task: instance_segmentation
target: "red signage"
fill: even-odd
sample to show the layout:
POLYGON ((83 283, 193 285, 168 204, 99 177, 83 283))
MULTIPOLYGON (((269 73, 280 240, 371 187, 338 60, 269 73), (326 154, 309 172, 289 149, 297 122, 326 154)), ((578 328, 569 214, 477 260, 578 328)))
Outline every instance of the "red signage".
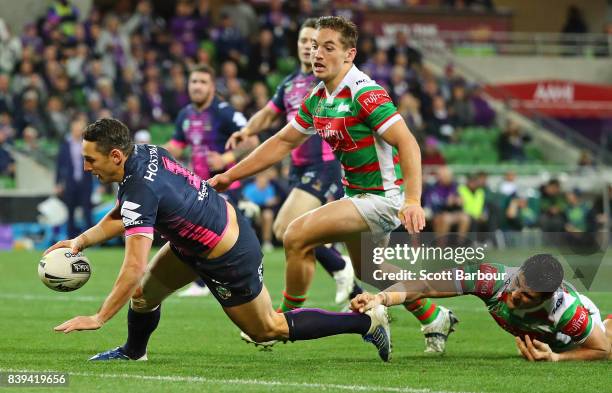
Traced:
POLYGON ((486 88, 488 93, 495 98, 508 101, 512 108, 522 112, 537 111, 553 117, 566 118, 612 118, 612 86, 591 84, 570 81, 556 80, 544 80, 520 83, 512 83, 492 85, 486 88))

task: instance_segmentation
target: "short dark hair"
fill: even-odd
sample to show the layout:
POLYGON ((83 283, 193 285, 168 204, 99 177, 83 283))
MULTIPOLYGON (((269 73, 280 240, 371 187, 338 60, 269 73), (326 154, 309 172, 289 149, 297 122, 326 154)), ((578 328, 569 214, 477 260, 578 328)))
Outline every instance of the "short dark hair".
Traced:
POLYGON ((550 297, 560 286, 562 282, 564 273, 562 265, 556 258, 549 254, 537 254, 527 259, 521 266, 520 270, 523 274, 526 286, 533 291, 544 293, 543 297, 550 297))
POLYGON ((316 28, 319 29, 327 28, 340 33, 340 40, 345 49, 355 48, 357 43, 358 35, 356 25, 351 21, 341 16, 324 16, 317 19, 316 28))
POLYGON ((90 142, 96 142, 97 150, 103 154, 109 154, 111 150, 118 149, 128 156, 132 152, 134 145, 130 132, 127 126, 119 120, 111 118, 101 118, 86 127, 83 135, 83 139, 90 142))
POLYGON ((317 22, 318 18, 307 18, 301 25, 299 31, 300 31, 305 28, 311 28, 316 29, 317 27, 317 22))
POLYGON ((214 81, 215 77, 215 70, 210 66, 206 64, 198 64, 190 69, 189 75, 190 75, 197 72, 206 73, 210 75, 212 80, 214 81))

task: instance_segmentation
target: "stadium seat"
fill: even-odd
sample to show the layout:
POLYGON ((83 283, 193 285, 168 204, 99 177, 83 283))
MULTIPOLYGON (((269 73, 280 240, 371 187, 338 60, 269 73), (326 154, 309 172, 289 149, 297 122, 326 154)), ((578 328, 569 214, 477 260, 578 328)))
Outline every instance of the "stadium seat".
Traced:
POLYGON ((174 132, 174 125, 171 123, 157 123, 151 125, 149 129, 151 136, 151 143, 157 145, 162 145, 170 140, 174 132))

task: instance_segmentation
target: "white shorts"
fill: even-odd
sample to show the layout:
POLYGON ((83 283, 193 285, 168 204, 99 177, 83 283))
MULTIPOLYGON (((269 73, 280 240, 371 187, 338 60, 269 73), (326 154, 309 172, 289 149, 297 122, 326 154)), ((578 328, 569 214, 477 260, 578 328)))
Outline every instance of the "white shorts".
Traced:
POLYGON ((372 234, 372 239, 377 246, 387 246, 391 232, 398 227, 401 223, 398 216, 399 210, 403 203, 404 197, 403 193, 399 192, 391 196, 382 196, 366 193, 351 197, 346 196, 355 206, 368 225, 372 234))

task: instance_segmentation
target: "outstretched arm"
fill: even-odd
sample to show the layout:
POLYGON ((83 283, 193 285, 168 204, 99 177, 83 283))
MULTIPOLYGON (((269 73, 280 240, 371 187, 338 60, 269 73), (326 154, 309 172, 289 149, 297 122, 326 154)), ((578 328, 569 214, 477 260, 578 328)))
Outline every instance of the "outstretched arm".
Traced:
POLYGON ((110 319, 126 304, 136 289, 145 273, 148 260, 148 256, 152 243, 152 239, 148 237, 139 235, 133 235, 126 238, 126 247, 124 261, 116 281, 111 292, 106 299, 97 313, 90 316, 79 316, 69 320, 54 328, 55 331, 67 333, 80 330, 94 330, 100 328, 104 323, 110 319))
POLYGON ((305 141, 310 136, 295 129, 291 124, 288 124, 276 134, 267 140, 236 165, 227 171, 212 178, 207 182, 218 191, 224 191, 233 182, 255 174, 267 168, 280 161, 296 147, 305 141))

